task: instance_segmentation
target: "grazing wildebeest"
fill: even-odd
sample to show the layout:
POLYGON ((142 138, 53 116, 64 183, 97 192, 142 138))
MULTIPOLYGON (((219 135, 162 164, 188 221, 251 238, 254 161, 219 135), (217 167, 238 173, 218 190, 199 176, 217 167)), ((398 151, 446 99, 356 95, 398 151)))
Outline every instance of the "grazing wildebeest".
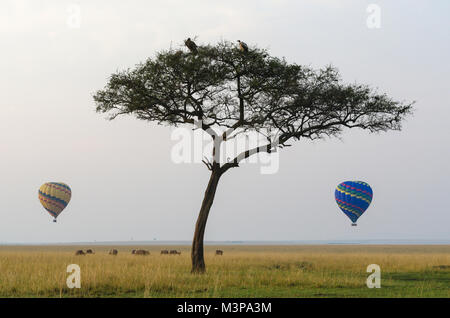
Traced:
POLYGON ((117 255, 118 254, 118 250, 116 249, 112 249, 109 251, 109 255, 117 255))
POLYGON ((86 252, 86 254, 94 254, 94 251, 91 249, 87 249, 86 252))
POLYGON ((169 251, 167 250, 161 250, 161 254, 169 254, 169 251))
POLYGON ((133 254, 138 255, 148 255, 151 253, 147 250, 138 249, 140 250, 135 250, 135 253, 133 254))
POLYGON ((77 250, 75 254, 76 255, 85 255, 84 251, 82 250, 77 250))
POLYGON ((215 255, 223 255, 223 250, 216 250, 215 255))
POLYGON ((136 253, 136 250, 134 248, 131 253, 134 254, 136 253))
POLYGON ((173 255, 177 255, 175 254, 180 255, 181 255, 181 251, 174 250, 170 250, 169 254, 173 255))

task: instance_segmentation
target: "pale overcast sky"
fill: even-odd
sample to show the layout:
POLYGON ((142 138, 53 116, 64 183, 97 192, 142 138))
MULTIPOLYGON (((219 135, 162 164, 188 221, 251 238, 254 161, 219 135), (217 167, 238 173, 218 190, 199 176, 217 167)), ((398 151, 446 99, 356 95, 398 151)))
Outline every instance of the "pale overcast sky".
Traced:
POLYGON ((240 39, 250 44, 269 49, 270 53, 296 63, 319 67, 331 64, 339 68, 345 81, 367 83, 399 100, 416 101, 414 116, 408 118, 402 131, 371 135, 363 131, 345 131, 340 140, 300 141, 280 152, 278 174, 263 175, 258 164, 248 164, 230 171, 222 178, 207 226, 206 240, 229 240, 450 239, 450 216, 448 204, 450 185, 450 104, 449 88, 450 68, 449 13, 450 1, 287 1, 33 1, 0 1, 0 242, 54 242, 124 240, 191 240, 195 222, 209 175, 203 164, 175 164, 171 159, 171 151, 176 142, 171 139, 172 129, 126 117, 110 121, 96 112, 92 94, 105 85, 110 74, 133 66, 160 50, 181 45, 184 38, 197 36, 198 44, 240 39), (372 186, 375 200, 358 222, 358 227, 350 227, 350 221, 338 208, 334 199, 335 186, 345 180, 364 180, 372 186), (46 181, 61 181, 70 185, 73 192, 72 202, 54 224, 37 199, 38 187, 46 181), (372 2, 380 7, 380 28, 367 28, 368 6, 372 2), (80 11, 79 29, 77 16, 78 7, 80 11))

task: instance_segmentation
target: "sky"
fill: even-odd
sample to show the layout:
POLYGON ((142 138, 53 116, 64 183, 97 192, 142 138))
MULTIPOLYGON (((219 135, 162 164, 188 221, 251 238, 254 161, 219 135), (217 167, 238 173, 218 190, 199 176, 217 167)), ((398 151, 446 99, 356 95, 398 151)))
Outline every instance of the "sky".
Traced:
POLYGON ((104 87, 111 73, 130 68, 169 47, 181 47, 187 37, 195 38, 198 44, 240 40, 269 50, 272 55, 285 58, 289 62, 319 68, 331 64, 339 69, 345 82, 368 84, 398 100, 408 102, 415 101, 415 112, 405 122, 402 130, 376 134, 355 130, 345 130, 340 138, 311 142, 303 139, 279 152, 277 173, 263 174, 259 163, 248 163, 230 171, 222 177, 207 225, 205 239, 209 241, 238 240, 353 240, 386 239, 450 240, 450 216, 448 204, 450 185, 450 98, 449 89, 450 67, 450 21, 447 16, 450 6, 449 1, 324 1, 255 1, 27 1, 0 1, 0 243, 14 243, 149 240, 190 240, 210 173, 202 163, 175 163, 171 155, 178 141, 173 140, 174 129, 126 116, 108 122, 105 115, 96 113, 92 94, 104 87), (335 204, 334 195, 335 186, 345 180, 364 180, 372 186, 375 198, 355 228, 335 204), (37 189, 48 180, 69 183, 73 193, 71 202, 55 224, 39 203, 37 189))

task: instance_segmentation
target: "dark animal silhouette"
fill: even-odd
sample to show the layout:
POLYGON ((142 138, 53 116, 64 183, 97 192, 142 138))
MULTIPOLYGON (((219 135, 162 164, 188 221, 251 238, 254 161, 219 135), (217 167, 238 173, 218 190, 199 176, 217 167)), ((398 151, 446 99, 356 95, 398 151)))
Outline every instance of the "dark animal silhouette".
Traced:
POLYGON ((197 45, 189 38, 184 42, 186 46, 187 48, 188 46, 188 48, 194 55, 198 53, 197 45))
POLYGON ((216 250, 215 255, 223 255, 223 250, 216 250))
POLYGON ((242 52, 247 53, 249 50, 248 45, 246 43, 239 40, 237 41, 239 44, 239 48, 242 52))
POLYGON ((136 253, 136 250, 134 248, 131 253, 134 254, 136 253))
POLYGON ((118 254, 118 250, 116 249, 112 249, 109 251, 109 255, 117 255, 118 254))
POLYGON ((84 251, 82 250, 77 250, 75 253, 75 255, 85 255, 84 251))
POLYGON ((161 254, 169 254, 169 251, 167 250, 161 250, 161 254))
POLYGON ((169 254, 174 255, 181 255, 181 251, 174 250, 170 250, 169 254))
POLYGON ((95 254, 93 250, 91 249, 87 249, 86 252, 86 254, 95 254))
POLYGON ((135 253, 133 254, 138 255, 148 255, 151 253, 147 250, 138 249, 140 250, 135 250, 135 253))

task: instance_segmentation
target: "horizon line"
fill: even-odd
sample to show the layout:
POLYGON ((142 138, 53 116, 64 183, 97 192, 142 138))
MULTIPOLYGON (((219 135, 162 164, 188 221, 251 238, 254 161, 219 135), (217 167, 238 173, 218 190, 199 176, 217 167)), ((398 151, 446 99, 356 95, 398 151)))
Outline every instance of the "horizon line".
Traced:
MULTIPOLYGON (((409 243, 406 245, 426 243, 429 245, 443 245, 450 244, 450 239, 363 239, 359 240, 351 239, 334 239, 328 240, 324 239, 316 240, 214 240, 204 241, 205 245, 216 245, 220 244, 233 245, 233 244, 240 245, 265 245, 263 244, 272 245, 280 244, 283 245, 315 245, 350 244, 363 244, 398 245, 403 245, 400 243, 409 243)), ((163 245, 165 244, 172 245, 176 244, 181 245, 192 245, 192 240, 123 240, 113 241, 115 240, 95 241, 80 241, 58 242, 0 242, 0 246, 9 245, 81 245, 85 244, 92 245, 108 245, 112 244, 133 245, 163 245)))

